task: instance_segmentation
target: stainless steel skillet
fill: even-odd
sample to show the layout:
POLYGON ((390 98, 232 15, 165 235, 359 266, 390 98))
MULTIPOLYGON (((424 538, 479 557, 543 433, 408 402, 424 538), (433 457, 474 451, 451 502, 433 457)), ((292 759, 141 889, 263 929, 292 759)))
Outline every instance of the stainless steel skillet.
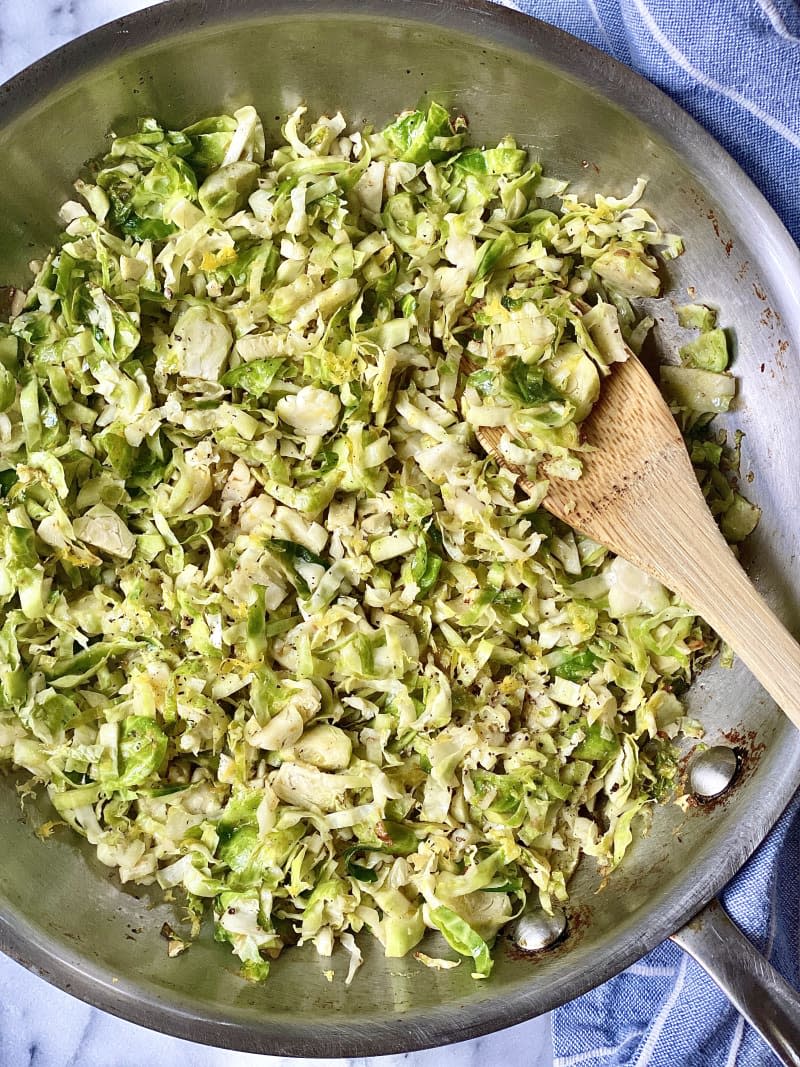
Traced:
MULTIPOLYGON (((511 132, 555 173, 571 178, 579 190, 626 190, 640 173, 649 178, 647 201, 664 225, 685 235, 688 252, 672 268, 670 283, 677 302, 685 302, 687 285, 721 309, 722 323, 735 331, 741 397, 728 425, 746 430, 743 471, 756 475, 748 491, 765 513, 750 550, 752 575, 783 620, 796 625, 800 583, 794 561, 800 547, 800 427, 794 399, 800 388, 800 254, 766 203, 724 152, 700 128, 653 87, 604 55, 543 24, 477 0, 175 0, 95 31, 35 65, 0 90, 0 278, 23 282, 25 261, 51 241, 56 229, 55 210, 83 162, 97 153, 109 128, 126 128, 136 114, 154 113, 179 126, 199 115, 253 101, 269 122, 302 100, 318 111, 340 108, 350 119, 381 121, 426 93, 466 111, 477 140, 511 132)), ((800 739, 741 667, 707 672, 689 697, 712 743, 738 747, 743 765, 734 787, 715 804, 658 810, 653 827, 599 895, 594 871, 581 870, 575 880, 565 939, 530 959, 502 943, 492 981, 473 984, 465 970, 434 972, 372 952, 352 987, 326 982, 314 951, 286 953, 263 988, 242 983, 226 951, 206 936, 186 955, 169 961, 158 929, 174 912, 146 895, 122 891, 73 839, 58 835, 46 844, 34 837, 35 809, 22 816, 12 780, 0 781, 0 946, 62 988, 139 1023, 195 1040, 260 1052, 322 1056, 378 1054, 442 1044, 507 1026, 561 1004, 622 969, 691 919, 751 854, 800 784, 800 739)), ((759 965, 746 962, 743 946, 715 912, 679 935, 682 942, 725 978, 711 948, 737 949, 732 971, 762 985, 736 994, 753 1019, 799 1062, 798 1008, 781 989, 759 965), (771 1008, 784 996, 783 1018, 771 1008)), ((662 311, 657 333, 662 348, 671 347, 671 314, 662 311)))

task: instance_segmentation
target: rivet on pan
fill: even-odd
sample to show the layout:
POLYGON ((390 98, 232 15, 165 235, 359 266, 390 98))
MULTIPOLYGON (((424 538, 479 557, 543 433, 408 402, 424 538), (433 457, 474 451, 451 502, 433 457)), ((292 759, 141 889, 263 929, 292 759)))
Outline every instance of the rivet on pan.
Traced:
POLYGON ((701 753, 693 760, 689 772, 689 782, 692 792, 701 798, 709 799, 719 796, 729 787, 735 776, 738 766, 738 759, 735 750, 727 746, 719 745, 712 747, 701 753))
POLYGON ((552 916, 541 909, 535 909, 520 916, 513 926, 510 936, 517 946, 525 951, 539 951, 552 945, 562 937, 566 928, 566 917, 562 911, 556 910, 552 916))

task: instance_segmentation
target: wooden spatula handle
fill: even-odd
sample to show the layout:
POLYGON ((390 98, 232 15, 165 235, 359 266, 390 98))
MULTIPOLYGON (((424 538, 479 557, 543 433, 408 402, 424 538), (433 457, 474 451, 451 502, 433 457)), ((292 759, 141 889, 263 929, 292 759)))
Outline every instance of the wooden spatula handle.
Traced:
POLYGON ((654 576, 691 606, 734 650, 796 726, 800 727, 800 647, 768 608, 732 554, 706 505, 677 425, 644 366, 633 355, 608 378, 586 432, 596 451, 586 454, 584 476, 575 483, 553 482, 544 505, 568 522, 654 576))
POLYGON ((609 547, 655 577, 681 597, 727 642, 796 726, 800 729, 800 646, 760 596, 731 551, 713 519, 698 486, 683 444, 677 440, 673 446, 668 444, 629 492, 624 506, 614 511, 613 524, 607 520, 604 530, 609 547), (675 479, 675 472, 683 469, 683 477, 675 479))
POLYGON ((727 642, 792 721, 800 729, 800 646, 759 595, 724 540, 707 511, 694 516, 691 539, 681 543, 671 536, 673 563, 668 574, 661 577, 727 642))

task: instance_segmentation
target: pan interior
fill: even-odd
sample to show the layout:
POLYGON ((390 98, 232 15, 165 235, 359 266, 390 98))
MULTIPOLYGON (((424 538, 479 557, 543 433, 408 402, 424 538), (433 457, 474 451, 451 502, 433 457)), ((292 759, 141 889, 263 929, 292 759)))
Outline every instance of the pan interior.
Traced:
MULTIPOLYGON (((791 625, 800 587, 797 569, 800 429, 792 398, 800 394, 798 272, 791 244, 767 206, 720 149, 646 84, 564 35, 492 7, 414 2, 390 12, 390 4, 277 3, 260 14, 245 0, 215 14, 206 4, 174 3, 126 20, 127 32, 103 31, 11 86, 0 142, 4 210, 0 225, 0 278, 23 283, 26 261, 46 247, 57 231, 56 211, 83 163, 99 152, 109 129, 128 131, 136 114, 153 114, 174 126, 252 101, 264 117, 268 137, 277 133, 278 117, 303 101, 313 114, 340 109, 354 124, 385 121, 398 110, 432 96, 467 113, 476 142, 512 132, 552 174, 572 179, 577 190, 625 194, 640 174, 650 180, 645 201, 665 227, 685 235, 687 251, 669 270, 673 302, 684 303, 691 285, 699 298, 720 308, 720 322, 734 334, 740 398, 726 426, 745 430, 742 471, 748 495, 763 508, 763 518, 748 550, 751 574, 778 613, 791 625)), ((265 987, 244 984, 226 947, 214 944, 208 930, 190 952, 171 961, 159 933, 163 921, 176 922, 174 909, 141 892, 126 890, 71 837, 59 832, 45 844, 32 833, 47 805, 21 807, 11 779, 0 781, 0 928, 6 948, 68 990, 145 1024, 208 1042, 274 1053, 334 1055, 395 1051, 457 1040, 519 1021, 572 997, 632 961, 692 913, 733 873, 773 822, 799 779, 800 740, 741 666, 707 671, 689 696, 712 744, 733 740, 746 751, 744 772, 728 801, 683 813, 675 806, 658 810, 648 837, 638 842, 602 893, 589 867, 573 881, 569 937, 539 958, 519 959, 503 944, 490 982, 473 983, 467 966, 443 973, 422 968, 412 959, 385 961, 378 944, 364 937, 366 963, 349 990, 343 984, 347 960, 321 961, 313 950, 285 952, 265 987), (338 971, 332 984, 322 974, 330 965, 338 971)), ((659 312, 655 339, 663 353, 675 351, 669 300, 659 312)))

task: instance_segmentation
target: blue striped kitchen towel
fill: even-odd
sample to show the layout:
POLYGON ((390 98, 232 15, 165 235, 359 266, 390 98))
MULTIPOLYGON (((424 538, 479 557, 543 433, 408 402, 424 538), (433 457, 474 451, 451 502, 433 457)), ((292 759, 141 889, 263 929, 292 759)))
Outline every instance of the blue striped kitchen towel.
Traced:
MULTIPOLYGON (((657 85, 704 125, 741 165, 772 204, 796 240, 800 241, 800 3, 796 0, 500 0, 507 5, 557 25, 628 64, 657 85)), ((553 1013, 555 1067, 774 1067, 780 1063, 697 964, 671 943, 665 943, 623 974, 553 1013)), ((727 888, 722 899, 731 917, 790 982, 800 989, 798 930, 800 916, 800 801, 798 797, 753 859, 727 888)))

